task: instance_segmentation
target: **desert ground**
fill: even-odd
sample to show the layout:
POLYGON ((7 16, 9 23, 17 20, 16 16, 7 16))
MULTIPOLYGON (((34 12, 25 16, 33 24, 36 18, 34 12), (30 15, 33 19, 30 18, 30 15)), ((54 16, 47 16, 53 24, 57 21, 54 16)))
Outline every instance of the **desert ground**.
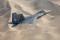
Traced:
MULTIPOLYGON (((60 0, 9 0, 10 1, 0 0, 0 5, 2 5, 3 8, 5 9, 2 9, 3 11, 0 11, 0 40, 60 40, 60 3, 59 2, 60 2, 60 0), (12 29, 11 24, 8 24, 8 21, 11 21, 12 16, 11 16, 12 12, 17 12, 17 14, 19 14, 21 13, 24 14, 25 16, 31 16, 31 15, 34 15, 35 13, 38 12, 39 10, 43 9, 44 11, 46 11, 46 13, 48 13, 48 14, 42 17, 36 21, 35 23, 29 24, 27 23, 27 24, 20 24, 15 27, 13 27, 12 29), (9 2, 9 4, 7 2, 9 2), (9 10, 7 8, 9 8, 9 10), (3 14, 1 14, 2 12, 3 14), (9 6, 11 6, 9 7, 9 6), (11 9, 10 8, 11 7, 11 9), (10 5, 9 5, 10 4, 10 5), (2 15, 2 16, 1 16, 2 15)), ((1 7, 0 7, 1 8, 1 7)))

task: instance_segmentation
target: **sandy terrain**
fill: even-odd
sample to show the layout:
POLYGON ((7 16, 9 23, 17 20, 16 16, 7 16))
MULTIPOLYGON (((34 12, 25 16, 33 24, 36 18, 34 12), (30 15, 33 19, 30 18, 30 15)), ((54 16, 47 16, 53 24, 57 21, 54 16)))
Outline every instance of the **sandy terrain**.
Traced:
MULTIPOLYGON (((6 32, 0 32, 0 40, 60 40, 60 6, 59 5, 57 5, 56 4, 46 0, 37 0, 37 1, 36 0, 18 0, 17 1, 16 0, 14 1, 14 0, 9 0, 11 6, 12 7, 12 10, 13 12, 15 11, 18 12, 18 10, 21 10, 19 11, 19 14, 20 12, 24 14, 24 11, 25 13, 28 13, 28 16, 30 14, 30 15, 34 15, 34 13, 36 13, 38 10, 43 9, 43 10, 52 10, 50 12, 48 12, 49 14, 46 15, 41 18, 36 23, 33 23, 33 24, 22 24, 22 25, 20 24, 13 28, 10 28, 11 29, 7 28, 9 26, 7 25, 7 27, 6 26, 4 27, 4 26, 0 26, 0 29, 1 29, 1 27, 3 27, 2 29, 4 29, 6 27, 7 29, 6 32), (27 2, 27 1, 29 1, 27 2), (36 4, 38 4, 36 5, 36 4), (25 10, 23 11, 23 10, 25 10), (8 30, 9 29, 9 30, 8 30)), ((3 20, 4 19, 4 15, 3 18, 2 17, 0 17, 0 20, 2 20, 2 21, 0 21, 0 25, 2 24, 2 25, 4 25, 4 24, 6 25, 8 22, 5 21, 5 20, 3 20), (3 22, 4 21, 4 22, 3 22)), ((54 2, 55 0, 53 0, 54 2)), ((58 0, 58 1, 60 1, 58 0)), ((6 17, 5 17, 6 18, 6 17)))

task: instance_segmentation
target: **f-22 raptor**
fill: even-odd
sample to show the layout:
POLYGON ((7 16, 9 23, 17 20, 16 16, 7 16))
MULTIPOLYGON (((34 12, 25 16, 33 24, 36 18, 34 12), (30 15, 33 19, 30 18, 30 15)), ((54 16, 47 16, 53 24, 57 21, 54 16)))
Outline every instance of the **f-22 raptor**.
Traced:
POLYGON ((36 21, 33 20, 37 20, 47 14, 46 12, 42 10, 43 11, 40 11, 33 15, 26 17, 25 18, 23 14, 12 13, 12 20, 11 24, 13 24, 12 28, 13 27, 14 27, 18 25, 19 24, 27 23, 31 24, 36 21))

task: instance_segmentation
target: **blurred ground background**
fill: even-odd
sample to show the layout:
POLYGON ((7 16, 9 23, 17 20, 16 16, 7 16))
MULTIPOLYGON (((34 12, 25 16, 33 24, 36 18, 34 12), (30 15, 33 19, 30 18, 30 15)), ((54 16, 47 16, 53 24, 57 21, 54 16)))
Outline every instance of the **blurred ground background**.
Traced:
MULTIPOLYGON (((12 9, 11 8, 12 12, 22 13, 26 15, 27 15, 31 16, 29 15, 34 15, 34 13, 35 13, 41 9, 46 10, 46 11, 51 10, 47 13, 50 13, 46 15, 41 18, 34 24, 25 24, 19 25, 21 24, 18 25, 14 28, 8 29, 8 31, 6 32, 0 32, 0 40, 60 40, 60 2, 59 4, 60 0, 9 0, 10 5, 12 9)), ((7 22, 3 22, 1 21, 0 24, 1 25, 2 25, 7 22), (1 24, 1 23, 2 23, 3 24, 1 24)), ((4 19, 1 18, 0 20, 2 20, 4 19)), ((1 0, 0 0, 0 4, 1 2, 1 0)), ((7 28, 6 26, 5 28, 7 28)), ((3 2, 3 1, 2 0, 2 2, 3 2)), ((11 19, 10 20, 11 22, 11 19)), ((7 24, 8 24, 9 23, 7 23, 7 24)), ((10 28, 10 25, 9 26, 10 28)), ((0 27, 1 29, 1 26, 0 27)))

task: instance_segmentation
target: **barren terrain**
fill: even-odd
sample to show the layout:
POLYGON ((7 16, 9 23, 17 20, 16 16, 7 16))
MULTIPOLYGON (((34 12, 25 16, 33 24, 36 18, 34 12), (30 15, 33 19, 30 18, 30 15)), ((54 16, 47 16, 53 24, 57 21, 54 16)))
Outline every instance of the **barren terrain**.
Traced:
MULTIPOLYGON (((60 4, 59 2, 60 0, 50 0, 48 1, 48 0, 9 0, 10 3, 10 5, 12 9, 12 12, 15 12, 16 11, 17 13, 22 13, 31 16, 31 15, 34 15, 34 13, 35 13, 41 9, 42 9, 48 12, 48 14, 42 17, 39 20, 38 19, 36 23, 32 23, 32 24, 20 24, 13 28, 11 28, 10 25, 9 26, 7 25, 6 27, 5 25, 8 24, 8 22, 4 20, 5 17, 3 16, 3 17, 0 16, 0 31, 1 31, 1 28, 2 28, 2 30, 6 28, 6 31, 3 32, 0 32, 0 40, 60 40, 60 5, 59 5, 60 4), (4 26, 1 26, 1 25, 4 25, 4 26), (49 12, 48 10, 50 10, 49 12), (5 23, 7 23, 5 24, 5 23), (4 26, 5 26, 5 27, 4 26), (9 27, 9 28, 8 28, 9 27)), ((11 22, 11 19, 10 19, 11 22)), ((1 1, 1 0, 0 0, 1 1)), ((9 12, 8 12, 9 13, 9 12)))

